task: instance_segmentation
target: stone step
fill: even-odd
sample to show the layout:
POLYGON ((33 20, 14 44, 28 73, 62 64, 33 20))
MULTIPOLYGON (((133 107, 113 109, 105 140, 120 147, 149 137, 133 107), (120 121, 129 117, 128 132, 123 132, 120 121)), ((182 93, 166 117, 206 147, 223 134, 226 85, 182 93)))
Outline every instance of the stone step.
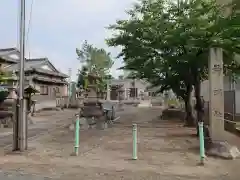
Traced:
POLYGON ((236 125, 236 132, 239 137, 240 135, 240 122, 237 122, 236 125))
POLYGON ((239 129, 240 129, 240 122, 236 122, 236 128, 239 129))
POLYGON ((138 107, 152 107, 151 101, 140 101, 140 104, 139 102, 138 107))

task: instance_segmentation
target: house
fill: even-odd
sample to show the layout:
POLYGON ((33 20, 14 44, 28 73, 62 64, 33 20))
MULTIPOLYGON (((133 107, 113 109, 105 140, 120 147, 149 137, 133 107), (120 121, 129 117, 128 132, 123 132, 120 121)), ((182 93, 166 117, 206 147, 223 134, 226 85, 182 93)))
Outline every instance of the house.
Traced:
MULTIPOLYGON (((225 114, 229 114, 231 117, 236 119, 237 118, 235 117, 240 115, 240 79, 235 81, 230 77, 228 76, 224 76, 223 80, 224 92, 224 108, 225 114)), ((202 95, 207 104, 209 101, 209 80, 205 80, 207 81, 203 81, 201 85, 201 94, 202 95)), ((238 117, 237 119, 239 119, 238 117)))
POLYGON ((115 87, 117 86, 121 86, 121 88, 123 91, 123 99, 125 100, 129 100, 140 99, 142 96, 147 97, 154 96, 154 91, 149 89, 148 88, 150 84, 142 80, 135 79, 112 79, 110 82, 111 91, 110 92, 110 96, 111 100, 116 100, 118 99, 118 95, 117 91, 115 87))
MULTIPOLYGON (((34 99, 39 100, 37 101, 55 99, 56 95, 67 96, 67 91, 68 85, 66 79, 68 76, 64 74, 57 70, 51 62, 46 58, 37 58, 35 59, 26 59, 25 64, 25 85, 32 85, 35 89, 39 91, 40 93, 34 96, 34 99)), ((20 58, 20 53, 18 49, 14 48, 7 48, 5 49, 0 49, 0 68, 6 72, 12 73, 12 78, 7 81, 8 85, 12 86, 12 87, 16 88, 18 84, 17 78, 19 65, 18 63, 20 58)))

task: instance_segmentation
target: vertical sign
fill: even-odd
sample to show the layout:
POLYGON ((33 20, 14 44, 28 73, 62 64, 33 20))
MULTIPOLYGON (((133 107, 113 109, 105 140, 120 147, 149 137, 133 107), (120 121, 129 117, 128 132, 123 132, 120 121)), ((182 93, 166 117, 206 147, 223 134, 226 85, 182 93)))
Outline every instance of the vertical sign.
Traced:
POLYGON ((69 75, 68 82, 68 95, 70 98, 71 94, 72 89, 70 88, 72 88, 71 85, 71 80, 72 70, 70 67, 68 70, 68 77, 69 75))
POLYGON ((210 94, 209 110, 210 130, 212 139, 215 140, 223 140, 224 132, 224 108, 223 77, 223 53, 221 48, 211 48, 210 50, 209 63, 209 96, 210 94))
POLYGON ((110 96, 110 89, 111 91, 110 86, 110 81, 112 80, 108 79, 107 82, 107 100, 109 101, 111 99, 110 96))

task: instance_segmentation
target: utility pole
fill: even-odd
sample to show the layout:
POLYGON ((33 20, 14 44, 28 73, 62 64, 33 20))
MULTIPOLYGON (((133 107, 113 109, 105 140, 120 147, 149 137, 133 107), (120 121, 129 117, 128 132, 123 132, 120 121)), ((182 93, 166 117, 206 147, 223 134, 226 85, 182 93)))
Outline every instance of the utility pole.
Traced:
POLYGON ((15 142, 14 141, 15 146, 13 150, 18 150, 23 151, 28 148, 27 147, 27 131, 26 110, 24 107, 25 106, 24 99, 24 92, 25 76, 24 72, 25 56, 25 0, 21 0, 20 3, 20 25, 19 29, 20 33, 19 38, 20 36, 20 46, 19 44, 20 49, 20 53, 19 72, 19 81, 17 105, 17 110, 16 123, 16 127, 14 132, 15 142))
POLYGON ((70 98, 71 95, 71 80, 72 70, 70 67, 68 70, 68 77, 69 75, 68 81, 69 85, 68 94, 70 98))
POLYGON ((72 70, 70 67, 68 70, 68 77, 69 75, 68 82, 68 99, 67 108, 69 108, 72 94, 72 90, 71 87, 72 89, 71 84, 71 80, 72 70))

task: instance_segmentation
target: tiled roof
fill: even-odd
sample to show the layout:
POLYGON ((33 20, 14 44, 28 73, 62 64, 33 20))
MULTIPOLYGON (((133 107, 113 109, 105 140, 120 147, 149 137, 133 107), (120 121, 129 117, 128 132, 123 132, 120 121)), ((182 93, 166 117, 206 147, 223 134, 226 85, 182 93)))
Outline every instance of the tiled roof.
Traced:
POLYGON ((58 76, 66 78, 69 77, 67 75, 62 73, 58 72, 51 71, 40 68, 32 68, 32 70, 40 73, 44 73, 50 75, 58 76))
POLYGON ((66 83, 68 82, 59 80, 55 80, 48 78, 40 77, 34 76, 36 77, 32 78, 40 81, 50 82, 64 84, 68 84, 66 83))
MULTIPOLYGON (((53 71, 42 69, 41 66, 45 64, 43 63, 46 63, 46 61, 50 61, 46 58, 43 58, 39 59, 27 59, 25 63, 25 71, 37 71, 35 72, 43 73, 51 75, 58 76, 66 78, 68 77, 67 75, 62 73, 58 71, 55 72, 53 71)), ((11 65, 7 67, 6 68, 7 71, 18 71, 19 65, 20 64, 15 64, 11 65)))
MULTIPOLYGON (((25 71, 27 71, 31 69, 32 67, 39 66, 45 62, 43 61, 35 61, 37 62, 26 60, 25 65, 25 71)), ((7 67, 6 67, 8 71, 18 71, 19 65, 20 64, 15 64, 11 65, 7 67)))
POLYGON ((19 59, 13 58, 10 56, 13 55, 19 56, 20 54, 19 50, 16 48, 3 48, 5 49, 0 49, 0 59, 4 59, 5 60, 13 63, 17 63, 19 59))
MULTIPOLYGON (((47 74, 61 77, 65 78, 69 77, 67 75, 60 72, 56 69, 48 59, 49 58, 36 58, 34 59, 26 59, 25 64, 25 71, 28 71, 33 70, 40 73, 45 73, 47 74), (43 66, 45 64, 49 64, 53 70, 53 71, 46 70, 41 68, 42 64, 43 66)), ((3 59, 10 62, 15 63, 6 67, 6 70, 9 71, 18 71, 19 67, 19 63, 18 65, 20 53, 18 49, 16 48, 6 48, 4 49, 0 49, 0 59, 3 59), (18 56, 18 58, 13 58, 14 55, 18 56)))

